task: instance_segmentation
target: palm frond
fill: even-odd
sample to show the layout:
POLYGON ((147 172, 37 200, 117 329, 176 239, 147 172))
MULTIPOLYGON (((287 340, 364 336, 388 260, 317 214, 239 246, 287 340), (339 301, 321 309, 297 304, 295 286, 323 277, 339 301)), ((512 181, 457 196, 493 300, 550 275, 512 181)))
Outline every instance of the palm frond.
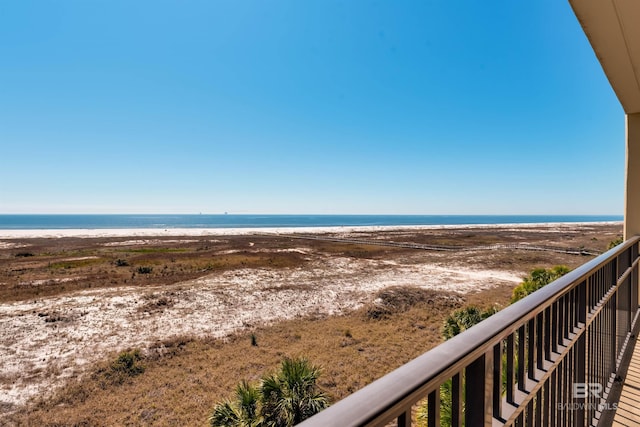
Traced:
POLYGON ((211 416, 209 418, 209 423, 211 427, 240 427, 240 418, 241 418, 236 409, 230 401, 226 401, 216 405, 211 416))

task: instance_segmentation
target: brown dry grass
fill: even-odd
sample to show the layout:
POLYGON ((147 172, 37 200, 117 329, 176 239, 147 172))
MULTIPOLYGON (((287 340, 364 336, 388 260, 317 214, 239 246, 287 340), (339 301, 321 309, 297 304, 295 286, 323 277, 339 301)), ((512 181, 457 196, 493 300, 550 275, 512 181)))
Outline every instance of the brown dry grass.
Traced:
MULTIPOLYGON (((153 345, 142 362, 146 368, 145 372, 120 384, 107 382, 101 374, 116 356, 112 356, 84 378, 65 387, 51 399, 41 401, 9 418, 7 422, 11 425, 74 426, 81 425, 152 425, 165 426, 206 425, 206 419, 215 402, 229 396, 238 381, 255 380, 266 372, 275 368, 285 356, 304 355, 324 368, 319 384, 336 401, 405 363, 441 342, 440 326, 447 313, 463 304, 465 299, 456 294, 408 288, 398 288, 381 292, 376 307, 382 304, 387 308, 384 317, 372 319, 370 315, 372 307, 365 307, 346 316, 298 319, 260 328, 221 340, 178 339, 153 345), (251 334, 256 337, 257 347, 251 344, 251 334)), ((479 294, 468 297, 469 303, 491 304, 496 298, 495 292, 486 298, 479 294)), ((509 289, 500 291, 504 303, 508 299, 509 289)))
POLYGON ((90 288, 104 288, 120 286, 155 286, 175 283, 200 277, 208 273, 243 268, 285 268, 304 265, 305 261, 303 254, 292 252, 278 252, 274 250, 288 247, 288 239, 269 239, 253 236, 249 237, 237 237, 223 241, 213 241, 205 238, 189 239, 182 243, 170 239, 164 244, 161 238, 149 245, 107 246, 119 239, 86 239, 76 238, 54 239, 26 239, 22 241, 27 248, 0 251, 0 301, 15 301, 57 295, 90 288), (152 267, 151 274, 139 274, 139 267, 152 267), (254 246, 262 248, 264 252, 250 251, 254 246), (126 266, 118 266, 118 260, 126 261, 126 266), (33 256, 22 256, 27 252, 33 256))
MULTIPOLYGON (((284 236, 227 236, 221 240, 209 237, 157 238, 142 245, 134 241, 127 245, 125 238, 100 238, 16 239, 14 248, 0 249, 0 302, 22 300, 57 295, 89 288, 106 288, 120 286, 153 286, 171 284, 200 277, 208 273, 243 268, 287 268, 304 266, 308 261, 303 253, 277 251, 294 247, 306 247, 317 253, 367 259, 387 259, 414 253, 414 250, 371 245, 294 239, 284 236), (136 274, 138 267, 153 267, 152 274, 136 274), (126 261, 129 265, 118 267, 115 262, 120 259, 126 261)), ((563 247, 581 247, 604 251, 609 243, 621 234, 620 224, 604 225, 569 226, 554 230, 548 227, 509 229, 465 229, 435 229, 418 232, 412 231, 363 232, 353 234, 355 238, 369 240, 383 240, 464 247, 501 243, 515 243, 522 242, 563 247)), ((496 251, 445 253, 424 251, 424 259, 439 262, 444 255, 450 261, 456 261, 505 270, 527 270, 549 264, 549 254, 518 251, 496 251)), ((555 263, 574 266, 587 260, 571 255, 554 254, 555 263)))

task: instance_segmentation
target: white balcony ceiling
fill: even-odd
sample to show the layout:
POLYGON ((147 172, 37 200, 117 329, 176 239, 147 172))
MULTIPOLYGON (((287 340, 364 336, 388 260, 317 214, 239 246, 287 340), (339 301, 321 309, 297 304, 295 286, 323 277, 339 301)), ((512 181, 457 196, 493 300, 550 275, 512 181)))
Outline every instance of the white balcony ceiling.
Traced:
POLYGON ((640 113, 640 0, 569 0, 572 7, 599 60, 610 83, 627 114, 640 113))

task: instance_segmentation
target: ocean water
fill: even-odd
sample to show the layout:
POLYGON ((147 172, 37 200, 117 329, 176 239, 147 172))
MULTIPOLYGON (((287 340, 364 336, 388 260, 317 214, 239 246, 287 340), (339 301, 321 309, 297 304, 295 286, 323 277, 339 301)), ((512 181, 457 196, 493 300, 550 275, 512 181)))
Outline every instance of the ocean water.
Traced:
POLYGON ((622 221, 622 215, 443 215, 247 215, 225 214, 223 215, 0 215, 0 229, 11 230, 25 229, 29 230, 40 229, 107 229, 130 228, 251 228, 290 227, 381 226, 427 225, 513 224, 532 223, 622 221))

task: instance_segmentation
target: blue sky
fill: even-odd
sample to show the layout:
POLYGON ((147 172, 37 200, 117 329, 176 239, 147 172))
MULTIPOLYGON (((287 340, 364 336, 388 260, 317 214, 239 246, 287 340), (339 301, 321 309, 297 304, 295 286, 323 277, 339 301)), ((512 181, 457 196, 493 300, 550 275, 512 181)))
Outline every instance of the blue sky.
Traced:
POLYGON ((438 0, 403 1, 325 0, 230 1, 0 1, 0 213, 357 213, 412 214, 619 214, 623 213, 624 114, 566 0, 499 0, 491 2, 438 0))

